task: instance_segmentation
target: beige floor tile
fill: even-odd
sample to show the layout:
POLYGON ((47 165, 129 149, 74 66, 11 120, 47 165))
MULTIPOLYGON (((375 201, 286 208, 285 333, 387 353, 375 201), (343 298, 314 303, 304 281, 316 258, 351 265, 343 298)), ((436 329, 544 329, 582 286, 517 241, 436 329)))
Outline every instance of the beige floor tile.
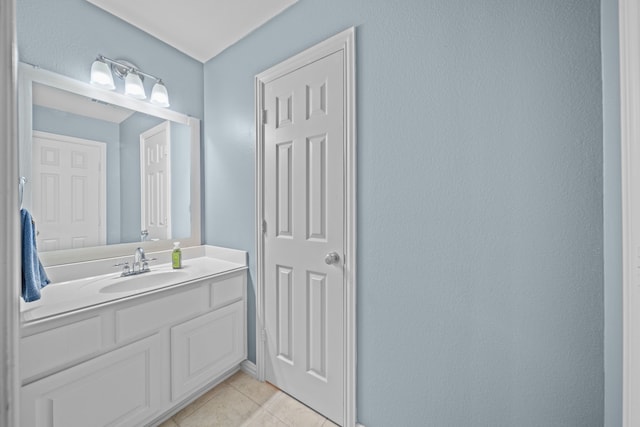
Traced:
POLYGON ((185 407, 173 416, 174 421, 180 424, 182 420, 183 420, 207 402, 217 394, 224 391, 225 387, 229 387, 223 383, 219 385, 206 392, 201 396, 194 400, 192 403, 185 407))
POLYGON ((179 422, 180 427, 207 427, 211 426, 222 427, 236 427, 251 418, 252 415, 260 410, 260 407, 250 399, 232 387, 226 385, 222 385, 223 390, 215 395, 208 401, 185 418, 179 422))
POLYGON ((241 371, 239 371, 226 381, 227 384, 235 388, 255 402, 259 405, 262 405, 275 395, 279 390, 267 382, 261 382, 241 371))
POLYGON ((324 423, 325 418, 301 403, 282 392, 279 392, 265 404, 263 408, 290 426, 319 427, 324 423))
POLYGON ((174 419, 169 419, 167 420, 158 426, 159 427, 180 427, 172 420, 174 419))
POLYGON ((242 424, 242 427, 290 427, 279 419, 265 410, 261 408, 258 412, 254 413, 249 420, 242 424))
POLYGON ((322 427, 339 427, 339 426, 331 421, 332 420, 326 419, 324 423, 323 422, 322 427))

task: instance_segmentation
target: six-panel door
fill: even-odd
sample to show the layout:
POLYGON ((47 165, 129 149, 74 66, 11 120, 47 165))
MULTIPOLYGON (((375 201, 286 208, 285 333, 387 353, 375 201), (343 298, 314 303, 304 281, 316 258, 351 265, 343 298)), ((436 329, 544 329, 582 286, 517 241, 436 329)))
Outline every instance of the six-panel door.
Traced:
POLYGON ((337 423, 342 424, 344 415, 344 271, 342 259, 344 252, 344 101, 343 52, 337 52, 264 85, 264 100, 267 120, 264 126, 264 217, 267 224, 264 241, 265 271, 266 379, 337 423))

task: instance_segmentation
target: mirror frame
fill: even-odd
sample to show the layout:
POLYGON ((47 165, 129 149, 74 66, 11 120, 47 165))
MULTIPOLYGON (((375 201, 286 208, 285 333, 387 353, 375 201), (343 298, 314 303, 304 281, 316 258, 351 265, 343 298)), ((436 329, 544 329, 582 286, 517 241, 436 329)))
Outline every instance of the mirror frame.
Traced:
MULTIPOLYGON (((74 79, 24 63, 19 63, 18 72, 18 111, 19 169, 20 175, 30 178, 32 174, 31 162, 32 154, 32 114, 33 110, 32 93, 33 83, 39 83, 118 106, 189 126, 191 133, 191 177, 190 181, 191 223, 191 235, 187 238, 180 238, 181 247, 201 246, 201 223, 200 120, 147 102, 134 99, 113 91, 108 91, 74 79)), ((163 240, 114 244, 84 248, 60 250, 40 253, 40 258, 44 266, 48 266, 102 259, 132 256, 135 248, 142 247, 148 252, 173 249, 172 240, 163 240)), ((24 203, 30 208, 31 192, 29 182, 24 187, 24 203)))

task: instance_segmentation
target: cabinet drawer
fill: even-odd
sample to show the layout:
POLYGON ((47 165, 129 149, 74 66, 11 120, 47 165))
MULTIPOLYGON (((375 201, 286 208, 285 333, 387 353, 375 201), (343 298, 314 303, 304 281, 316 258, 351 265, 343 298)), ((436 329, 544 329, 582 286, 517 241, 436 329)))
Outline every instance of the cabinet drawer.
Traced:
POLYGON ((171 328, 171 399, 175 401, 210 381, 218 375, 241 361, 246 357, 244 332, 244 303, 240 301, 187 322, 171 328))
POLYGON ((57 368, 64 367, 98 353, 102 348, 102 326, 100 317, 96 316, 29 336, 20 339, 20 375, 23 383, 38 375, 57 368))
POLYGON ((21 426, 25 427, 48 426, 52 427, 121 426, 138 426, 154 417, 160 409, 162 374, 160 356, 161 347, 159 337, 155 335, 139 341, 69 369, 65 370, 23 387, 21 393, 21 426))
POLYGON ((246 275, 244 272, 243 274, 234 276, 213 282, 211 285, 211 308, 217 308, 242 299, 244 295, 245 283, 244 279, 246 275))
POLYGON ((165 325, 179 322, 208 310, 208 289, 202 286, 190 290, 159 298, 145 303, 133 305, 116 311, 115 318, 115 324, 116 342, 121 342, 153 332, 165 325))

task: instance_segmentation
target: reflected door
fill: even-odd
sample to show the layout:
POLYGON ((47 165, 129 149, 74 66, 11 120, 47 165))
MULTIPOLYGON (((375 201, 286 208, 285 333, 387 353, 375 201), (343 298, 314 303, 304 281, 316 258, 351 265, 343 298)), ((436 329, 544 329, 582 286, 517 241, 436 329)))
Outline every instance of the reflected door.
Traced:
POLYGON ((171 239, 171 190, 170 185, 171 181, 170 152, 170 123, 166 121, 144 132, 140 136, 141 168, 141 196, 142 200, 141 209, 142 234, 145 230, 149 239, 160 240, 171 239))
POLYGON ((344 271, 343 257, 345 244, 344 227, 344 89, 342 52, 338 52, 266 84, 264 88, 266 117, 264 128, 264 218, 267 224, 264 242, 265 266, 265 339, 266 357, 265 376, 268 381, 339 424, 343 424, 344 402, 344 271))
POLYGON ((104 143, 49 133, 33 131, 33 168, 32 211, 38 232, 37 240, 38 250, 45 251, 79 248, 106 244, 106 171, 105 162, 106 148, 104 143))

